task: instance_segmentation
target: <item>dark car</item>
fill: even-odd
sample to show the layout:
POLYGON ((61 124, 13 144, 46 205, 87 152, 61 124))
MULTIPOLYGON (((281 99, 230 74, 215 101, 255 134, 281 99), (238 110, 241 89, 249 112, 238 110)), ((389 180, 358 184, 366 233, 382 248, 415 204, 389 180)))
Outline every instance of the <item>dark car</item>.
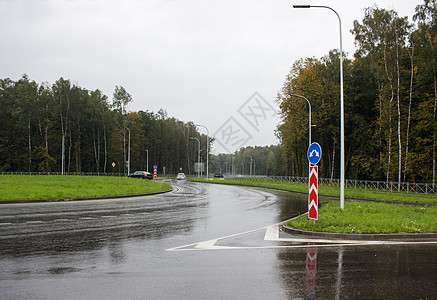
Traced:
POLYGON ((144 171, 137 171, 129 175, 129 177, 134 178, 149 179, 153 179, 153 175, 151 173, 144 171))
POLYGON ((223 174, 221 173, 215 173, 214 176, 214 178, 224 178, 223 174))

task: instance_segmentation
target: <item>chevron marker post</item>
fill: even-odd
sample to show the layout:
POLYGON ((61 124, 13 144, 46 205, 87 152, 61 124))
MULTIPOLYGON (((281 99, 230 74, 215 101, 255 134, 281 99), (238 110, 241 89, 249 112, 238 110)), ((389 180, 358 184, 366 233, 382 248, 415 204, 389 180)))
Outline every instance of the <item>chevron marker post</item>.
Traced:
POLYGON ((310 166, 309 190, 308 207, 308 217, 311 219, 317 220, 318 218, 318 167, 316 166, 310 166))

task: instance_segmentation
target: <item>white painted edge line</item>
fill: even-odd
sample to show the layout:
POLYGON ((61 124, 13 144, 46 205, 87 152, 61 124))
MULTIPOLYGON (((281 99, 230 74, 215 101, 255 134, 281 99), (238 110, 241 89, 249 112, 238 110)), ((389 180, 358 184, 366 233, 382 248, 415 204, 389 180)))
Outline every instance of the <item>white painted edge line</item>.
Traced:
POLYGON ((342 244, 324 244, 318 245, 314 244, 300 245, 288 245, 270 246, 248 247, 241 247, 219 246, 215 246, 208 248, 179 248, 181 247, 175 248, 167 249, 167 251, 200 251, 223 250, 242 250, 271 249, 294 248, 302 248, 315 247, 319 248, 338 247, 364 246, 381 245, 408 245, 415 244, 413 245, 420 244, 437 244, 437 241, 423 242, 386 242, 383 241, 375 243, 366 243, 346 244, 348 243, 342 244))
MULTIPOLYGON (((183 248, 193 247, 194 245, 197 250, 206 250, 199 247, 196 247, 200 244, 203 245, 207 245, 210 247, 214 247, 214 249, 224 248, 222 247, 214 246, 214 245, 217 241, 234 237, 241 235, 243 235, 253 233, 259 231, 264 230, 269 226, 265 226, 267 227, 264 227, 239 233, 226 236, 211 240, 210 240, 203 242, 194 243, 181 246, 172 248, 166 249, 166 251, 172 251, 183 250, 183 248)), ((280 224, 284 223, 285 222, 281 222, 273 225, 278 225, 278 229, 280 224)), ((226 248, 228 248, 229 247, 224 247, 226 248)))
POLYGON ((338 240, 303 238, 279 238, 279 226, 289 220, 264 227, 218 238, 201 242, 189 244, 177 247, 166 249, 166 251, 194 251, 217 250, 238 250, 261 249, 299 248, 316 247, 328 247, 351 246, 391 245, 432 244, 437 244, 437 241, 378 241, 345 240, 338 240), (307 243, 311 243, 313 244, 287 245, 253 246, 244 247, 232 246, 217 246, 214 244, 218 241, 242 235, 253 233, 262 230, 266 230, 264 241, 282 242, 307 243), (313 243, 322 243, 317 245, 313 243))

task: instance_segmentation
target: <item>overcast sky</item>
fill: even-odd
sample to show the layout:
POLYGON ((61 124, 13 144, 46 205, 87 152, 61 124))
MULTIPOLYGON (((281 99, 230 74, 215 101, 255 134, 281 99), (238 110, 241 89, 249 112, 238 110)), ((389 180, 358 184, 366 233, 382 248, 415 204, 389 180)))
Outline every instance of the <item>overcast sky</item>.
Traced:
POLYGON ((342 19, 343 48, 351 57, 355 51, 353 36, 350 32, 354 20, 362 21, 365 8, 376 3, 379 7, 396 10, 400 16, 408 16, 411 23, 415 7, 424 2, 419 0, 339 0, 335 1, 243 0, 76 0, 0 0, 0 25, 2 29, 0 41, 0 78, 18 79, 25 73, 38 83, 46 82, 53 83, 62 76, 89 90, 101 89, 111 100, 115 85, 123 86, 132 96, 131 111, 147 110, 156 112, 161 108, 166 109, 169 116, 207 126, 216 139, 215 152, 231 152, 240 146, 277 144, 273 131, 279 122, 278 116, 273 116, 277 106, 274 101, 293 62, 301 58, 325 56, 331 49, 339 49, 339 35, 338 20, 333 12, 322 8, 293 9, 292 4, 326 5, 335 9, 342 19))

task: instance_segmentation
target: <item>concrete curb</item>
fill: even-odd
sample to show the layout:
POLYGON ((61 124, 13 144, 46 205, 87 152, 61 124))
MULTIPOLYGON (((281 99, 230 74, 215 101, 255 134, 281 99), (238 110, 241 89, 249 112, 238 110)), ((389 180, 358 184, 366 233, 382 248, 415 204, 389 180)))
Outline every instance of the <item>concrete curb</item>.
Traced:
POLYGON ((283 231, 293 235, 304 236, 314 238, 320 238, 332 240, 348 240, 371 241, 433 241, 437 240, 437 233, 427 233, 395 234, 343 234, 339 233, 317 232, 301 230, 296 229, 283 225, 282 227, 283 231))
POLYGON ((59 202, 81 201, 92 200, 96 200, 117 199, 130 198, 142 196, 149 196, 162 194, 174 191, 173 187, 169 190, 143 194, 124 195, 112 196, 93 197, 73 198, 66 198, 44 199, 39 199, 17 200, 2 200, 0 201, 0 205, 9 204, 15 204, 36 203, 59 202))

